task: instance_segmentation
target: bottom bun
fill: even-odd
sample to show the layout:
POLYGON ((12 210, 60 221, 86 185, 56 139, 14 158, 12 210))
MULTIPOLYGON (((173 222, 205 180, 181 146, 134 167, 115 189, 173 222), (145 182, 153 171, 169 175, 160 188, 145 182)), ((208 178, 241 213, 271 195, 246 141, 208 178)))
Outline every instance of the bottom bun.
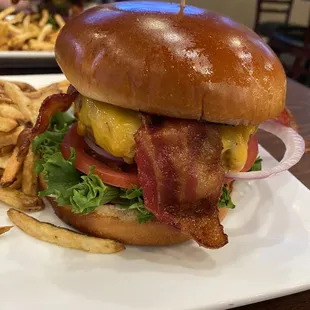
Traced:
MULTIPOLYGON (((160 223, 156 220, 141 224, 138 223, 137 218, 137 211, 131 210, 121 210, 110 204, 108 205, 101 206, 91 213, 86 215, 82 215, 71 212, 71 206, 58 206, 54 198, 46 197, 51 204, 56 214, 62 221, 83 233, 94 236, 103 238, 107 238, 119 241, 126 244, 149 246, 162 246, 180 243, 191 239, 191 237, 168 225, 160 223)), ((221 222, 227 214, 227 208, 219 208, 219 217, 221 222)), ((40 186, 43 190, 46 187, 42 178, 40 178, 40 186)))

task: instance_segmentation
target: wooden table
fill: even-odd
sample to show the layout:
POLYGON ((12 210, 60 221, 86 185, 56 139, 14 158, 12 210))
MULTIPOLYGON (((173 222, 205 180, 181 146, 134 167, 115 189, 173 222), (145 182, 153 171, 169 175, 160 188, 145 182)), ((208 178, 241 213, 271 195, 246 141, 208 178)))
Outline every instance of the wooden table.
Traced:
MULTIPOLYGON (((304 138, 306 140, 310 141, 310 89, 294 81, 289 79, 287 87, 287 98, 286 102, 288 107, 294 115, 299 126, 299 132, 304 138)), ((310 310, 310 290, 304 292, 255 304, 250 305, 237 308, 235 309, 246 310, 310 310)), ((280 160, 284 153, 284 147, 281 141, 276 141, 276 139, 270 135, 265 133, 259 133, 259 143, 270 152, 276 159, 280 160)), ((310 189, 310 153, 305 155, 299 163, 291 169, 291 172, 303 183, 310 189)))

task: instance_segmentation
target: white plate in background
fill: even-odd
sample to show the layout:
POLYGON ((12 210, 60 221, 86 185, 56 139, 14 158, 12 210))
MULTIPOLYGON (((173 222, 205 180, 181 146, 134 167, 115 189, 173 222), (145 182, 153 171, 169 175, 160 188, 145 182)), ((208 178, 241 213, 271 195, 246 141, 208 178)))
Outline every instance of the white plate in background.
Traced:
MULTIPOLYGON (((15 229, 0 237, 0 306, 1 310, 23 309, 27 310, 82 309, 141 309, 145 310, 154 309, 184 310, 223 309, 285 295, 303 290, 310 289, 310 191, 293 176, 288 171, 280 175, 264 180, 236 183, 233 199, 238 207, 229 213, 223 224, 229 237, 229 244, 220 250, 206 250, 198 247, 194 242, 168 247, 127 247, 126 251, 113 255, 98 255, 62 248, 36 240, 15 229)), ((62 75, 16 76, 9 78, 41 86, 63 79, 62 75)), ((40 219, 63 225, 49 208, 42 212, 34 215, 40 219)), ((277 161, 261 148, 264 167, 273 166, 277 161)), ((7 208, 3 205, 0 209, 0 225, 5 225, 10 223, 6 215, 7 208)))

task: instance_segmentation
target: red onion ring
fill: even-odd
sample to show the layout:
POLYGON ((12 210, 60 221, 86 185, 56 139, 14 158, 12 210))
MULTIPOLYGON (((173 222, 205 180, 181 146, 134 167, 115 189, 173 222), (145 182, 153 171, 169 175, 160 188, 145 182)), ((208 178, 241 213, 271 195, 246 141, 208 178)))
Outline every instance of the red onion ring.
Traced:
POLYGON ((116 157, 111 154, 107 152, 102 148, 100 147, 94 142, 89 138, 86 135, 84 138, 86 143, 90 149, 101 157, 121 164, 125 163, 123 159, 119 157, 116 157))
POLYGON ((263 179, 280 173, 287 170, 299 162, 303 155, 305 150, 305 143, 303 138, 296 132, 291 128, 283 125, 278 122, 274 121, 266 121, 259 126, 259 128, 270 133, 271 133, 279 138, 284 142, 286 149, 283 159, 277 165, 272 168, 267 170, 246 172, 232 172, 226 173, 226 178, 240 179, 244 179, 248 180, 253 179, 263 179))

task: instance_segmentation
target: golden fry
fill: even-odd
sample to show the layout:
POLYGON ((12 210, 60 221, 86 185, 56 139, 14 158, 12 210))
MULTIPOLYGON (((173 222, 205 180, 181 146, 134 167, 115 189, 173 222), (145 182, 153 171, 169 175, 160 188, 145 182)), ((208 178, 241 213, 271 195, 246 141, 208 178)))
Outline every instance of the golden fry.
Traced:
POLYGON ((0 133, 0 147, 11 145, 15 145, 17 142, 18 137, 20 133, 24 128, 24 126, 18 126, 13 132, 7 133, 0 133))
POLYGON ((14 119, 8 118, 7 118, 0 116, 0 132, 9 132, 16 128, 18 125, 18 124, 14 119))
POLYGON ((19 109, 25 117, 26 119, 30 121, 34 124, 36 120, 36 116, 32 115, 29 109, 30 104, 31 104, 30 100, 22 91, 18 86, 12 83, 6 82, 4 84, 4 90, 6 94, 12 101, 18 105, 19 109))
POLYGON ((14 148, 14 145, 6 145, 8 146, 4 146, 0 148, 0 157, 1 157, 5 155, 7 155, 7 154, 12 152, 14 148))
POLYGON ((49 17, 49 12, 45 9, 43 9, 42 12, 42 16, 40 21, 39 22, 39 27, 43 27, 47 24, 49 17))
POLYGON ((51 24, 48 24, 44 26, 37 38, 37 40, 42 42, 43 40, 44 42, 45 37, 53 31, 53 28, 51 24))
POLYGON ((34 197, 26 195, 20 191, 16 190, 17 189, 5 188, 0 188, 0 201, 1 201, 17 209, 28 212, 32 212, 39 211, 44 209, 44 204, 43 200, 39 197, 34 197))
POLYGON ((15 8, 12 6, 10 7, 9 7, 4 10, 0 12, 0 20, 2 20, 6 17, 14 12, 15 12, 15 8))
POLYGON ((11 155, 10 153, 5 153, 7 154, 3 154, 0 158, 0 167, 1 169, 5 169, 6 168, 11 155))
POLYGON ((7 45, 0 45, 0 51, 8 51, 9 50, 7 45))
POLYGON ((24 161, 22 176, 22 192, 28 195, 32 196, 36 196, 38 191, 38 179, 36 175, 34 170, 35 156, 31 149, 32 148, 30 148, 26 157, 24 161))
POLYGON ((26 121, 26 119, 24 115, 13 105, 8 104, 4 103, 0 103, 0 117, 9 118, 10 118, 16 121, 26 121))
POLYGON ((9 31, 9 25, 7 23, 0 21, 0 45, 3 46, 5 44, 7 44, 9 31))
POLYGON ((60 29, 65 25, 65 22, 61 15, 57 14, 55 14, 54 17, 55 20, 60 29))
MULTIPOLYGON (((32 114, 36 117, 37 117, 39 110, 44 99, 53 94, 62 92, 63 87, 66 87, 59 83, 55 83, 39 89, 35 92, 33 92, 26 94, 28 98, 29 98, 31 102, 31 106, 30 109, 32 114)), ((65 93, 67 90, 66 88, 65 93)))
POLYGON ((23 33, 22 29, 20 29, 13 25, 8 25, 8 30, 13 34, 21 34, 23 33))
POLYGON ((7 163, 7 165, 1 178, 0 183, 1 186, 6 187, 12 184, 15 180, 18 173, 21 169, 24 159, 23 157, 19 156, 18 157, 19 148, 16 146, 13 151, 7 163))
POLYGON ((37 31, 33 32, 28 32, 21 34, 18 35, 10 39, 8 43, 9 47, 15 49, 19 49, 23 47, 24 42, 30 39, 37 37, 38 33, 37 31))
POLYGON ((26 31, 28 30, 30 23, 30 19, 31 19, 30 15, 28 15, 24 18, 23 22, 23 26, 26 31))
POLYGON ((54 50, 54 46, 52 43, 44 42, 43 42, 36 40, 33 39, 29 41, 29 46, 31 50, 42 51, 52 51, 54 50))
POLYGON ((34 22, 39 20, 40 18, 40 14, 38 13, 33 14, 29 15, 31 16, 31 22, 34 22))
MULTIPOLYGON (((18 81, 11 81, 10 83, 17 85, 23 92, 27 92, 27 93, 31 92, 35 92, 36 90, 33 86, 27 83, 18 81)), ((0 93, 3 92, 4 94, 4 85, 9 81, 4 80, 0 80, 0 93)))
POLYGON ((13 226, 4 226, 0 227, 0 235, 1 235, 11 230, 11 228, 15 227, 13 226))
POLYGON ((20 12, 13 17, 15 18, 13 18, 7 22, 10 24, 14 24, 21 23, 23 20, 25 16, 25 12, 22 11, 20 12))
MULTIPOLYGON (((20 170, 17 175, 15 181, 9 186, 8 187, 8 188, 15 189, 20 189, 22 186, 22 171, 20 170)), ((37 194, 36 192, 35 197, 37 194)))
POLYGON ((8 216, 12 223, 18 227, 27 234, 39 240, 45 241, 62 247, 86 251, 92 253, 100 253, 105 254, 116 253, 126 248, 122 243, 113 240, 100 238, 92 237, 71 231, 71 230, 56 226, 45 222, 41 222, 36 219, 25 214, 17 210, 9 209, 7 212, 8 216))

